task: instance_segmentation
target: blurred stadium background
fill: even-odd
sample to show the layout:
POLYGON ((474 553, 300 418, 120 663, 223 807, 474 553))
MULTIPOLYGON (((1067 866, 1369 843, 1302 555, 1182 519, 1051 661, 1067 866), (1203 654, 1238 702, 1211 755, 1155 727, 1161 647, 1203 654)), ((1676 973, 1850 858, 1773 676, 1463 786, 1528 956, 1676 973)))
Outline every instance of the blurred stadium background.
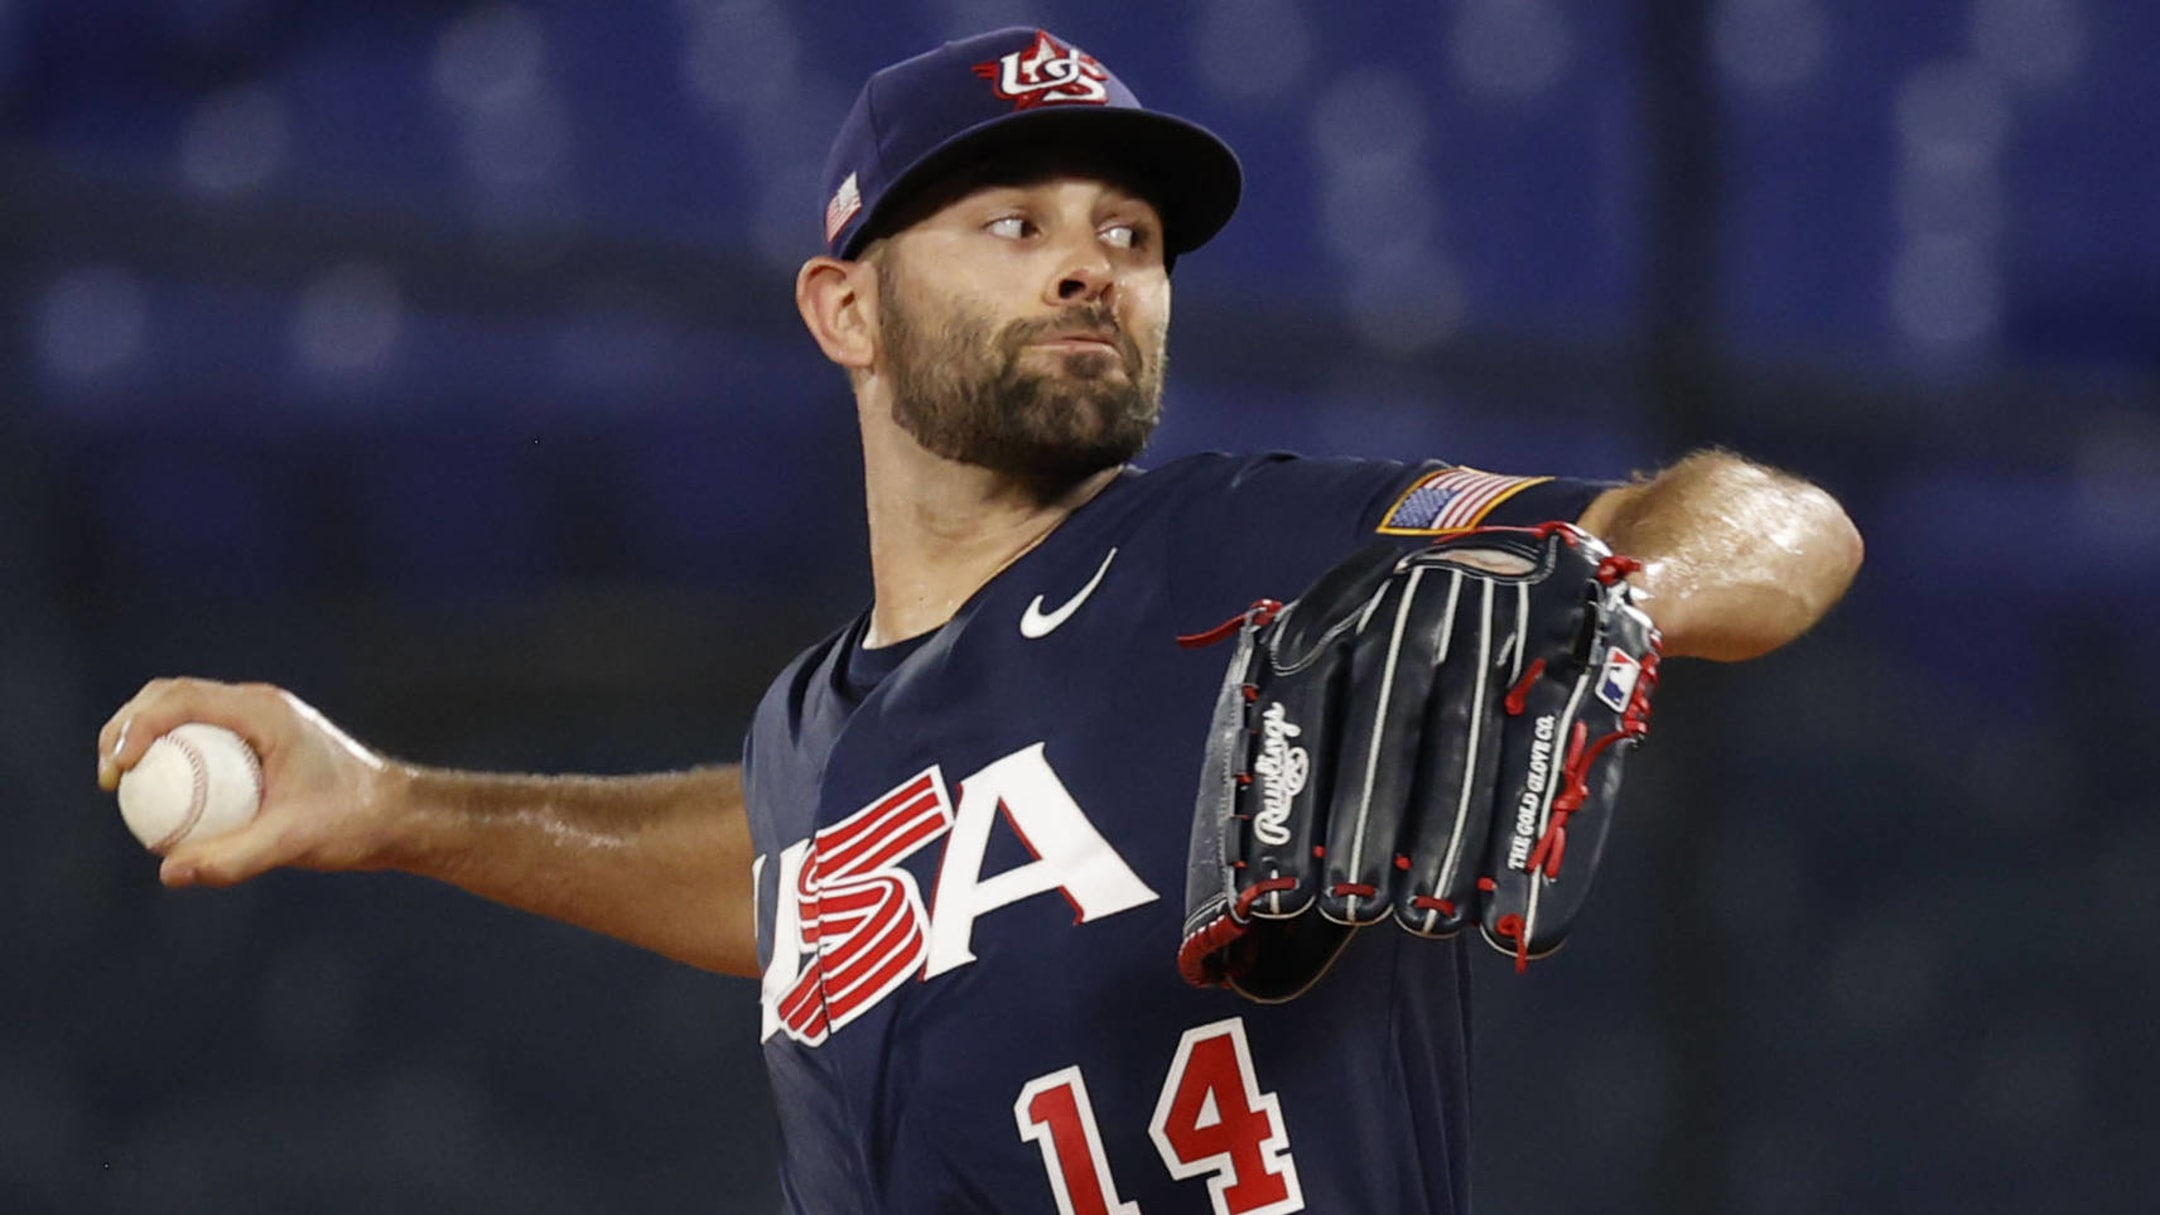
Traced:
POLYGON ((10 1212, 738 1212, 777 1206, 752 989, 402 877, 275 876, 231 893, 168 895, 91 780, 93 730, 143 679, 172 672, 282 682, 393 754, 445 765, 616 772, 734 759, 752 700, 786 654, 841 623, 866 601, 859 474, 844 386, 797 328, 787 283, 814 244, 822 154, 861 76, 942 37, 1013 22, 1044 23, 1106 59, 1147 98, 1213 125, 1243 153, 1250 194, 1226 236, 1181 266, 1169 420, 1154 457, 1215 446, 1452 458, 1492 468, 1621 476, 1713 441, 1804 472, 1840 493, 1871 540, 1853 597, 1817 635, 1755 666, 1675 669, 1603 890, 1569 955, 1518 980, 1494 959, 1480 994, 1481 1212, 2149 1212, 2160 1192, 2160 976, 2154 602, 2160 579, 2160 7, 2141 0, 1319 0, 469 3, 459 0, 16 0, 0 4, 0 252, 6 271, 0 448, 0 960, 0 1208, 10 1212))

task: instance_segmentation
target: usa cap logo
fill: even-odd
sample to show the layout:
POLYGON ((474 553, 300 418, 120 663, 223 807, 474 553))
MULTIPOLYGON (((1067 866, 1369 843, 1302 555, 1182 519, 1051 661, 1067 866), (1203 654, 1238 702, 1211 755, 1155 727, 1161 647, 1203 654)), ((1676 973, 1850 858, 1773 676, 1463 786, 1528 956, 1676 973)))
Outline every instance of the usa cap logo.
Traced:
POLYGON ((992 81, 996 97, 1013 102, 1015 111, 1056 104, 1106 105, 1109 100, 1109 73, 1097 60, 1069 44, 1062 44, 1046 31, 1038 30, 1033 46, 973 66, 974 74, 992 81))

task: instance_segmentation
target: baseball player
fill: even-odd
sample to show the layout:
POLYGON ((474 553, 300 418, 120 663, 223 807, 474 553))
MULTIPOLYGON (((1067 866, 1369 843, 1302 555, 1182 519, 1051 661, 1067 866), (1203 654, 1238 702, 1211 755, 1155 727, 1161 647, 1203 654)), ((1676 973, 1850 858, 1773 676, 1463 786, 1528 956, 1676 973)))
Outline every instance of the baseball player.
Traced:
POLYGON ((1101 61, 1047 31, 1011 28, 949 44, 874 74, 832 146, 823 216, 825 251, 801 268, 796 300, 811 337, 850 380, 862 430, 875 602, 787 666, 757 709, 740 766, 614 780, 437 771, 384 758, 281 689, 161 679, 119 709, 99 738, 100 781, 108 787, 171 725, 205 719, 242 732, 265 762, 266 808, 242 833, 173 850, 160 870, 166 885, 229 885, 276 867, 410 870, 762 984, 764 1047, 783 1124, 782 1186, 791 1212, 1059 1212, 1069 1215, 1468 1210, 1468 938, 1531 957, 1555 943, 1562 890, 1589 869, 1625 743, 1640 735, 1660 655, 1744 659, 1799 636, 1841 595, 1861 560, 1858 533, 1824 492, 1724 453, 1701 453, 1629 485, 1490 473, 1446 464, 1210 455, 1134 469, 1159 413, 1173 266, 1227 222, 1240 194, 1239 162, 1205 129, 1144 107, 1101 61), (1187 649, 1175 641, 1228 619, 1235 644, 1187 649))

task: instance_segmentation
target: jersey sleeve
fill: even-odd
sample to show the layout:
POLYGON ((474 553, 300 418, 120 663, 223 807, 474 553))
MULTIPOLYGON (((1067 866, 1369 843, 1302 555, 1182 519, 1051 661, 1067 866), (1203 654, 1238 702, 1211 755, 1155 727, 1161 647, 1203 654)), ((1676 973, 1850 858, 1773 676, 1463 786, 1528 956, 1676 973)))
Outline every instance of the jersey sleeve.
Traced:
POLYGON ((1553 477, 1501 475, 1435 461, 1417 463, 1347 459, 1316 459, 1278 454, 1255 457, 1199 457, 1190 463, 1166 507, 1177 512, 1173 592, 1182 610, 1198 617, 1236 613, 1258 598, 1292 599, 1321 572, 1364 544, 1393 537, 1407 545, 1481 525, 1524 525, 1555 519, 1575 520, 1611 483, 1553 477))

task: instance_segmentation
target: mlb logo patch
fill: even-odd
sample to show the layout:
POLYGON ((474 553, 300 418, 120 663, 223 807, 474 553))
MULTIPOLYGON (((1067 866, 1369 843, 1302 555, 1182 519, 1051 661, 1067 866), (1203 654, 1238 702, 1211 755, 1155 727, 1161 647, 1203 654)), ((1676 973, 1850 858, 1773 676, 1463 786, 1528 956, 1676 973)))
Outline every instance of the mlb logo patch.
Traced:
POLYGON ((1617 648, 1610 650, 1595 693, 1599 699, 1616 711, 1624 713, 1637 685, 1641 671, 1641 664, 1636 658, 1617 648))
POLYGON ((1461 466, 1433 471, 1410 486, 1384 516, 1376 531, 1382 535, 1429 534, 1466 530, 1478 526, 1495 506, 1527 488, 1553 479, 1549 477, 1504 476, 1461 466))

